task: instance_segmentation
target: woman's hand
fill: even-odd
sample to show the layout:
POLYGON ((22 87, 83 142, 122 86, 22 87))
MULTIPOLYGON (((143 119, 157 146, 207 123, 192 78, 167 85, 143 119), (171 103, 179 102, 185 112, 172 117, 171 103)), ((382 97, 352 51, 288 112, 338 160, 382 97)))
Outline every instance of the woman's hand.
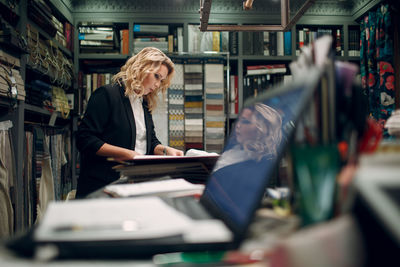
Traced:
POLYGON ((122 161, 126 160, 130 160, 134 159, 135 156, 141 155, 143 155, 133 150, 131 150, 127 149, 123 154, 120 155, 122 156, 115 158, 118 160, 122 160, 122 161))
POLYGON ((177 156, 184 156, 184 155, 183 151, 176 149, 172 147, 161 145, 163 144, 159 144, 155 147, 154 151, 154 155, 160 155, 177 156))
POLYGON ((171 147, 165 146, 166 155, 173 156, 184 156, 184 155, 183 151, 176 149, 171 147))
POLYGON ((105 143, 96 153, 96 155, 108 157, 112 158, 115 160, 120 161, 131 160, 136 156, 141 154, 133 150, 112 145, 105 143))

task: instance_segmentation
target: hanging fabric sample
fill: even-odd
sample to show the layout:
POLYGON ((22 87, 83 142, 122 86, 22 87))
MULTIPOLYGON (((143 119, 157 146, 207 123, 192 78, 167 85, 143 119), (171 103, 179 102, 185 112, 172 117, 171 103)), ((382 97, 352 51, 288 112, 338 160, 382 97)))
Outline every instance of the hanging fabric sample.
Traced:
POLYGON ((69 161, 67 157, 68 152, 66 151, 68 147, 64 144, 68 143, 69 137, 69 131, 65 129, 47 129, 46 132, 49 136, 49 146, 50 152, 51 166, 53 177, 55 200, 65 200, 68 193, 72 188, 72 181, 70 173, 70 169, 67 164, 69 161))
POLYGON ((52 171, 51 166, 51 161, 49 147, 49 137, 45 135, 45 133, 43 129, 39 127, 33 127, 33 155, 32 159, 33 175, 32 183, 34 188, 34 200, 33 207, 35 208, 34 219, 35 223, 39 221, 43 215, 49 202, 55 199, 54 192, 54 180, 52 171))
POLYGON ((10 140, 10 134, 9 130, 12 126, 12 121, 4 121, 0 123, 0 239, 10 237, 14 230, 14 212, 11 200, 10 193, 10 189, 13 184, 14 176, 15 172, 14 170, 13 153, 10 140))
POLYGON ((369 107, 370 115, 378 121, 383 127, 385 122, 395 108, 395 80, 393 64, 393 30, 390 11, 388 5, 381 5, 376 11, 372 11, 364 17, 361 23, 361 54, 360 59, 361 63, 360 70, 362 78, 362 85, 369 100, 369 107))
POLYGON ((185 87, 184 98, 185 120, 185 149, 188 150, 192 148, 197 149, 204 149, 203 132, 203 66, 200 61, 194 61, 188 62, 184 65, 184 81, 185 87))
POLYGON ((209 152, 214 152, 221 153, 224 146, 225 134, 225 120, 224 99, 225 101, 224 92, 224 65, 220 63, 220 64, 211 63, 204 65, 205 73, 204 83, 205 91, 205 149, 209 152))
POLYGON ((185 146, 184 139, 184 64, 175 64, 175 74, 172 79, 170 87, 168 90, 168 111, 169 123, 168 127, 169 131, 169 146, 173 147, 177 149, 184 150, 185 146))
POLYGON ((28 227, 32 226, 35 220, 36 208, 35 210, 36 204, 36 183, 33 179, 35 170, 33 168, 34 164, 33 163, 33 159, 34 141, 33 132, 26 130, 25 133, 25 140, 24 167, 23 173, 24 177, 24 182, 26 190, 26 205, 25 210, 27 225, 28 227))

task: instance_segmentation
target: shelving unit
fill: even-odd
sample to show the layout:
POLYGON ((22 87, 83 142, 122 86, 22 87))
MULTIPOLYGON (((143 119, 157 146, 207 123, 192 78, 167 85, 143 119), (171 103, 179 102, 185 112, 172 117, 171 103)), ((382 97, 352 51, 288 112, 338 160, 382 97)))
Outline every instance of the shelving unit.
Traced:
MULTIPOLYGON (((188 58, 204 58, 204 55, 194 55, 188 53, 191 40, 188 39, 189 33, 189 25, 199 24, 199 13, 189 4, 165 8, 166 3, 160 3, 160 7, 154 7, 146 3, 141 6, 136 6, 132 3, 121 4, 115 0, 115 5, 100 3, 98 7, 93 7, 94 11, 89 8, 84 9, 81 3, 71 3, 61 0, 47 0, 51 5, 56 16, 70 22, 75 28, 73 39, 73 52, 66 48, 37 25, 28 16, 28 0, 20 0, 16 12, 19 17, 17 28, 22 35, 26 37, 26 25, 29 24, 36 28, 44 39, 52 41, 55 47, 61 51, 64 56, 72 60, 74 77, 67 86, 71 93, 75 94, 75 105, 78 105, 79 85, 79 72, 91 67, 87 65, 88 60, 95 64, 107 61, 113 63, 115 68, 122 65, 134 51, 134 41, 135 35, 133 30, 135 24, 160 24, 169 25, 169 35, 174 35, 175 30, 181 26, 183 34, 183 54, 167 53, 172 59, 181 60, 188 58), (83 21, 104 22, 113 22, 118 29, 125 29, 130 33, 128 39, 128 54, 116 53, 112 54, 102 53, 80 53, 79 48, 78 27, 83 21), (79 5, 80 10, 71 9, 71 5, 79 5), (125 5, 127 9, 121 9, 121 5, 125 5), (155 10, 146 10, 146 8, 154 8, 155 10)), ((338 56, 338 60, 357 62, 360 58, 349 54, 349 32, 358 28, 354 17, 368 9, 361 9, 353 15, 338 16, 334 15, 311 15, 305 14, 291 30, 291 55, 281 56, 247 55, 244 51, 244 32, 238 32, 237 39, 237 54, 221 54, 226 60, 227 64, 226 94, 229 95, 229 75, 238 75, 238 85, 239 111, 242 107, 245 93, 243 83, 246 76, 246 66, 283 63, 287 66, 292 61, 296 59, 296 39, 297 27, 302 26, 316 27, 324 21, 324 27, 331 28, 337 27, 341 29, 343 45, 343 56, 338 56)), ((9 100, 0 96, 0 118, 13 120, 13 126, 12 130, 14 141, 17 183, 16 192, 24 191, 24 186, 22 168, 24 149, 24 121, 27 116, 39 117, 41 121, 50 121, 51 114, 48 110, 34 106, 23 101, 18 101, 14 109, 9 108, 9 100)), ((226 23, 226 21, 234 21, 238 24, 263 23, 266 17, 257 13, 253 16, 229 14, 230 11, 238 11, 231 7, 223 7, 219 17, 210 18, 210 24, 226 23)), ((27 63, 27 56, 21 56, 21 66, 20 70, 21 76, 25 79, 33 76, 49 78, 46 70, 38 67, 32 68, 27 63)), ((76 108, 67 120, 58 115, 56 122, 65 125, 69 125, 72 132, 76 131, 79 118, 84 110, 76 108)), ((229 112, 230 106, 225 106, 227 118, 226 130, 228 134, 231 129, 231 125, 238 116, 229 112)), ((16 227, 19 231, 24 228, 22 209, 16 209, 16 227)), ((15 194, 15 206, 20 207, 25 200, 23 195, 15 194)), ((72 148, 72 165, 75 166, 77 152, 73 144, 72 148)), ((74 182, 72 186, 76 186, 77 175, 73 169, 72 177, 74 182)), ((368 7, 380 1, 373 1, 368 7)), ((22 51, 13 51, 15 55, 22 51)), ((1 0, 1 3, 6 4, 6 0, 1 0)), ((72 134, 72 145, 75 141, 72 134)))
MULTIPOLYGON (((25 131, 26 125, 33 123, 39 125, 49 125, 49 121, 53 116, 53 121, 56 126, 67 127, 74 130, 73 122, 74 124, 73 113, 67 118, 63 118, 58 111, 51 112, 43 107, 27 103, 26 100, 18 100, 14 107, 10 107, 10 99, 4 97, 0 97, 0 120, 12 120, 13 127, 11 128, 15 167, 15 177, 14 186, 11 190, 11 197, 14 209, 14 228, 16 232, 22 231, 30 227, 26 213, 29 200, 28 195, 28 186, 24 171, 24 156, 26 152, 25 131)), ((33 21, 28 16, 28 0, 18 1, 16 9, 11 11, 18 15, 18 22, 15 28, 22 36, 27 37, 27 25, 33 26, 42 40, 48 40, 52 48, 56 51, 60 51, 64 57, 69 58, 72 63, 73 53, 61 44, 33 21)), ((7 52, 20 59, 21 64, 19 71, 24 81, 26 90, 26 83, 33 79, 45 80, 50 83, 55 80, 55 76, 50 73, 48 68, 28 64, 28 60, 29 54, 25 55, 26 51, 2 45, 2 49, 7 52)), ((65 13, 64 9, 61 13, 54 4, 58 1, 49 1, 48 3, 54 16, 63 21, 67 21, 73 23, 71 14, 65 13)), ((72 77, 65 80, 64 84, 59 83, 54 85, 60 85, 72 91, 73 82, 72 77)), ((71 166, 75 164, 75 158, 71 157, 71 166)), ((6 1, 2 1, 2 4, 7 5, 6 1)), ((71 147, 73 155, 74 147, 71 147)), ((33 206, 37 203, 31 203, 33 206)))

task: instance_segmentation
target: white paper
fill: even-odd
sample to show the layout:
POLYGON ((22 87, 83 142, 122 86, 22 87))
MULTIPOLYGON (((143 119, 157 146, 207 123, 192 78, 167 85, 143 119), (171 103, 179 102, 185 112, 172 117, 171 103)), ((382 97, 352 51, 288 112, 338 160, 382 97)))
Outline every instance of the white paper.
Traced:
POLYGON ((192 224, 192 219, 174 209, 157 197, 143 197, 139 198, 96 199, 77 200, 65 202, 51 202, 43 218, 34 234, 35 241, 96 241, 117 240, 146 239, 173 236, 188 231, 192 224))
POLYGON ((205 186, 201 184, 193 184, 183 179, 169 179, 171 180, 152 181, 139 183, 129 184, 121 184, 109 185, 105 187, 105 191, 122 197, 137 196, 141 195, 154 194, 166 193, 171 192, 196 191, 200 192, 201 194, 205 186))
MULTIPOLYGON (((188 157, 199 157, 199 158, 203 157, 212 156, 212 157, 219 156, 219 154, 214 152, 209 152, 202 150, 193 149, 189 149, 186 153, 185 156, 188 157)), ((158 155, 139 155, 134 158, 135 159, 162 159, 166 158, 170 159, 177 158, 182 158, 182 156, 178 156, 158 155)))
POLYGON ((190 243, 213 242, 224 242, 232 240, 233 236, 232 233, 225 225, 222 221, 213 219, 209 220, 201 220, 195 221, 191 227, 188 231, 184 233, 184 240, 190 243))

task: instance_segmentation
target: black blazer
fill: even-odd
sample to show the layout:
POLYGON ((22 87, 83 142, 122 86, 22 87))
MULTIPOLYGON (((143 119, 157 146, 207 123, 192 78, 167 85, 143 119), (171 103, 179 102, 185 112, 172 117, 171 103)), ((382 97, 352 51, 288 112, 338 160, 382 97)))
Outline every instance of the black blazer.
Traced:
MULTIPOLYGON (((104 143, 135 150, 136 130, 135 120, 129 98, 124 95, 125 88, 115 84, 100 87, 93 92, 89 100, 85 114, 79 126, 76 135, 76 145, 81 154, 80 167, 80 173, 78 181, 77 196, 81 197, 102 187, 118 179, 118 173, 112 169, 113 163, 106 160, 106 157, 98 156, 95 154, 104 143)), ((155 134, 152 116, 148 110, 147 103, 143 100, 144 117, 145 119, 147 142, 146 154, 153 154, 156 146, 160 143, 155 134)))

